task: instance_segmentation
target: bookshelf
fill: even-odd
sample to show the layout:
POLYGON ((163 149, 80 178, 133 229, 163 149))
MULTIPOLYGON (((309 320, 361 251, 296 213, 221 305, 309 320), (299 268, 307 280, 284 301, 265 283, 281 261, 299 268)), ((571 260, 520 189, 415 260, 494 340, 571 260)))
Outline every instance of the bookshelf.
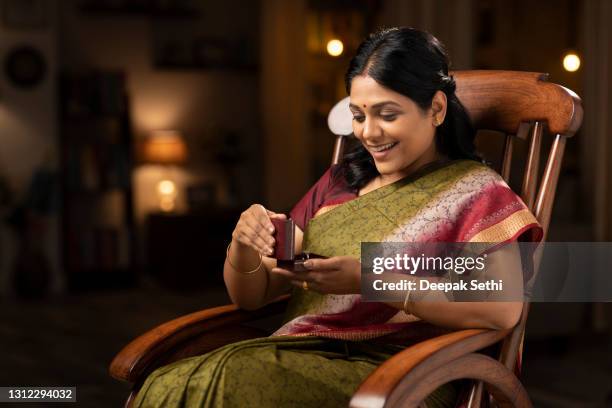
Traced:
POLYGON ((125 88, 125 76, 122 72, 106 71, 65 73, 60 76, 59 96, 61 177, 62 193, 62 259, 70 290, 97 289, 129 286, 135 282, 134 259, 134 229, 132 176, 132 143, 128 100, 125 88))

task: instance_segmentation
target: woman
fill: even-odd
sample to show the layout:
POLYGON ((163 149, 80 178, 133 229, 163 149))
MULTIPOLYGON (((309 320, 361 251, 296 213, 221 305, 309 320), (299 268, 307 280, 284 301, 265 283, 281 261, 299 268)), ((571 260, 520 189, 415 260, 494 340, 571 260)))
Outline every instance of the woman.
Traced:
MULTIPOLYGON (((243 309, 256 310, 282 294, 293 293, 283 324, 272 336, 233 343, 201 356, 188 358, 157 369, 146 379, 135 401, 134 407, 212 407, 271 406, 328 407, 346 406, 354 391, 373 369, 406 346, 427 338, 462 328, 506 328, 514 326, 520 317, 522 302, 420 302, 406 298, 404 302, 360 302, 360 245, 361 241, 448 242, 495 242, 500 248, 489 257, 520 275, 520 258, 514 245, 503 245, 522 240, 541 240, 541 229, 532 214, 498 174, 482 163, 474 149, 474 130, 463 107, 455 94, 455 82, 448 74, 448 58, 442 44, 430 34, 411 28, 390 28, 373 33, 359 46, 345 77, 356 143, 339 164, 331 166, 289 213, 296 222, 295 252, 309 251, 329 257, 307 261, 308 272, 294 273, 277 267, 272 257, 274 244, 272 218, 286 218, 256 203, 243 212, 233 233, 224 268, 224 279, 231 299, 243 309)), ((426 399, 427 407, 456 407, 462 382, 444 384, 426 399)))

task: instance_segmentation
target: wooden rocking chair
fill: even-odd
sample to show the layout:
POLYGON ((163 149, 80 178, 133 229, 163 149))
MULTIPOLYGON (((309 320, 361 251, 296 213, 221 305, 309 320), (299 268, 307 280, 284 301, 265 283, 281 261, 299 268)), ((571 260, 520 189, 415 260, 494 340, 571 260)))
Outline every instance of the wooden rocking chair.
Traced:
MULTIPOLYGON (((575 134, 582 122, 583 112, 580 98, 572 91, 560 85, 547 82, 548 74, 534 72, 475 70, 451 72, 456 81, 458 96, 466 108, 476 128, 503 132, 506 136, 500 173, 509 183, 513 148, 516 138, 527 140, 529 150, 523 168, 521 191, 516 191, 541 223, 546 238, 567 137, 575 134), (545 127, 553 139, 539 185, 540 154, 545 127)), ((456 379, 475 379, 470 396, 469 407, 486 406, 494 402, 503 407, 532 407, 529 396, 515 373, 517 358, 521 353, 525 327, 530 305, 526 301, 519 323, 513 329, 501 330, 472 329, 460 330, 416 344, 396 354, 373 371, 359 387, 350 402, 350 407, 416 407, 439 386, 456 379), (478 351, 492 346, 498 347, 497 359, 478 351)), ((138 337, 122 349, 110 364, 110 373, 114 378, 134 384, 124 406, 129 407, 147 376, 156 368, 184 358, 202 354, 229 343, 256 337, 269 336, 267 331, 245 325, 250 322, 284 312, 290 295, 285 295, 256 311, 241 310, 235 305, 220 306, 187 315, 163 324, 138 337)), ((337 162, 342 155, 344 136, 337 136, 332 162, 337 162)))

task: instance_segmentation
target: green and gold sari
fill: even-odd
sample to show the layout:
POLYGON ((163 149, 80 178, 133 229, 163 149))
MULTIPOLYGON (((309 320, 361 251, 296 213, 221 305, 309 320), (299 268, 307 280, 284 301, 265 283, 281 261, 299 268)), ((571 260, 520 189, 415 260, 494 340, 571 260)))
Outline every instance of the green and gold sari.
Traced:
MULTIPOLYGON (((360 383, 378 366, 393 355, 414 343, 451 331, 431 324, 381 302, 361 302, 361 295, 330 295, 294 288, 282 327, 269 336, 232 343, 200 356, 187 358, 157 369, 148 376, 134 402, 134 407, 345 407, 360 383)), ((349 255, 360 259, 360 242, 508 242, 519 239, 532 241, 541 239, 541 228, 526 206, 497 173, 483 164, 467 160, 456 160, 439 165, 429 166, 414 174, 338 205, 328 211, 310 219, 304 233, 303 250, 329 256, 349 255)), ((456 407, 460 383, 456 382, 440 387, 426 399, 427 407, 456 407)))

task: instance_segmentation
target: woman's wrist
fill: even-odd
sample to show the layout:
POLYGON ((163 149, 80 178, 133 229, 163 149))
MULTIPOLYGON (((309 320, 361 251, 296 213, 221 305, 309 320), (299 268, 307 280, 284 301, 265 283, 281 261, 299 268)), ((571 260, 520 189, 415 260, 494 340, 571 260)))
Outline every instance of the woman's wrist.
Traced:
POLYGON ((263 256, 251 247, 233 239, 228 245, 226 252, 226 259, 232 269, 242 274, 251 274, 260 269, 263 264, 263 256))

